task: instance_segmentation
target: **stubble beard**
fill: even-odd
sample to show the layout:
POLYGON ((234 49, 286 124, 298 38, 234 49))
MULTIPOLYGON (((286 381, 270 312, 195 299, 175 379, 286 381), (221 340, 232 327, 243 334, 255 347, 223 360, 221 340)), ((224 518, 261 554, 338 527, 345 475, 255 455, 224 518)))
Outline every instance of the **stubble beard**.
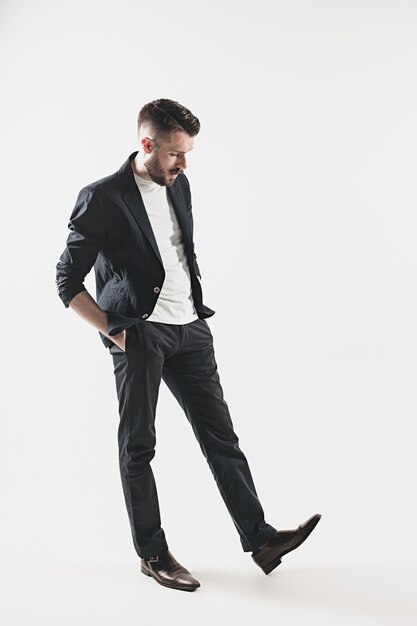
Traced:
POLYGON ((149 175, 154 182, 162 186, 171 187, 175 182, 175 178, 171 180, 167 181, 166 177, 160 165, 157 155, 153 155, 143 164, 147 170, 149 175))

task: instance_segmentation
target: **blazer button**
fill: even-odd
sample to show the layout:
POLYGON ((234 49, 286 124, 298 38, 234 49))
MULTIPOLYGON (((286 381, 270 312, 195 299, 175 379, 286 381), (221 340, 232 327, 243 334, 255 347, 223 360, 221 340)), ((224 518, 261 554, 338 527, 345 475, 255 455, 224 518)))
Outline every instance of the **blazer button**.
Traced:
POLYGON ((154 291, 155 293, 159 293, 160 292, 160 288, 156 286, 155 288, 154 286, 154 291))
POLYGON ((145 319, 148 317, 148 313, 147 315, 146 313, 142 315, 142 318, 145 319))

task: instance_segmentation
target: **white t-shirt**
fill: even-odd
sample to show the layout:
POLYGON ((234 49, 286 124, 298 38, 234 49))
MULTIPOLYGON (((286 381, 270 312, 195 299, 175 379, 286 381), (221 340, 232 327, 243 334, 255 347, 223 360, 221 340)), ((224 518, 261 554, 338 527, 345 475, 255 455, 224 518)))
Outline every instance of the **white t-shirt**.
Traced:
POLYGON ((193 300, 189 269, 182 239, 182 233, 175 212, 168 195, 167 187, 141 177, 134 173, 134 177, 142 197, 154 234, 162 260, 165 272, 165 279, 153 312, 145 321, 151 321, 174 324, 185 324, 193 321, 198 318, 193 300))

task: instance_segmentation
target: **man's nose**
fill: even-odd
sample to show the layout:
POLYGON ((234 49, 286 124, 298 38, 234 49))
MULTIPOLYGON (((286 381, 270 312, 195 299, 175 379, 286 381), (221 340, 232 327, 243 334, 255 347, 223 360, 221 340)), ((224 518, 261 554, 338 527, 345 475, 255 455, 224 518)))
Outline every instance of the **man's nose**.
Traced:
POLYGON ((180 167, 185 170, 187 167, 187 163, 185 155, 180 155, 177 160, 177 165, 178 163, 180 167))

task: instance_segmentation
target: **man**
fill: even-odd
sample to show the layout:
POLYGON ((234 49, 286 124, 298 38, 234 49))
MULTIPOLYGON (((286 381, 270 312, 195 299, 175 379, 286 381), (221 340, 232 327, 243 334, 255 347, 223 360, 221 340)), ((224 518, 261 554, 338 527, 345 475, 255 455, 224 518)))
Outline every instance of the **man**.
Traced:
POLYGON ((187 166, 187 155, 193 148, 193 139, 200 130, 199 120, 185 107, 173 100, 159 99, 142 106, 138 118, 139 150, 132 153, 118 171, 81 189, 70 218, 67 245, 57 264, 57 288, 64 305, 71 308, 99 331, 102 341, 112 355, 120 413, 118 436, 121 479, 136 552, 141 560, 141 571, 166 587, 192 591, 201 585, 174 557, 169 549, 161 523, 157 491, 150 463, 155 453, 155 414, 161 378, 179 402, 189 420, 240 537, 243 550, 252 552, 252 558, 267 574, 279 564, 282 556, 300 545, 322 517, 318 513, 294 530, 278 531, 266 522, 245 455, 240 448, 220 383, 214 352, 212 334, 206 319, 216 312, 203 304, 201 277, 193 242, 193 222, 190 187, 184 172, 187 166), (83 283, 85 276, 94 265, 97 303, 88 293, 83 283))

